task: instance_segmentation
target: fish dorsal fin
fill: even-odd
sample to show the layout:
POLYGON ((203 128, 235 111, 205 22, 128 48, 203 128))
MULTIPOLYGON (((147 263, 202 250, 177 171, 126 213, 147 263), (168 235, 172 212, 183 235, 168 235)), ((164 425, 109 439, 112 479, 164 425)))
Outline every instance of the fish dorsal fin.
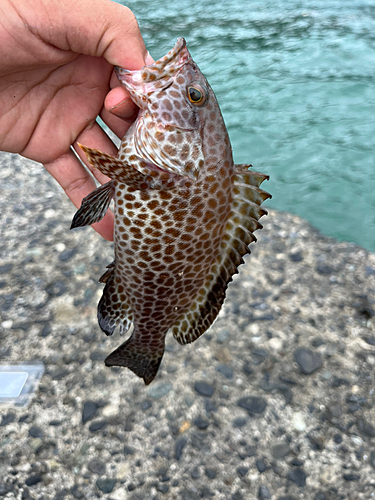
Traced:
POLYGON ((109 207, 111 201, 114 195, 114 181, 111 181, 99 187, 83 199, 80 209, 76 212, 71 225, 71 229, 93 224, 100 221, 105 215, 109 207))
POLYGON ((263 227, 257 220, 268 212, 259 205, 266 199, 271 197, 268 193, 260 189, 260 185, 268 176, 247 170, 250 165, 235 165, 233 196, 230 215, 227 222, 221 244, 220 253, 213 263, 205 283, 198 293, 189 310, 180 316, 172 327, 172 332, 177 341, 181 344, 185 344, 193 342, 208 329, 216 318, 224 301, 228 285, 232 280, 232 276, 238 272, 238 266, 244 262, 242 258, 245 254, 250 253, 248 245, 256 239, 252 232, 263 227))

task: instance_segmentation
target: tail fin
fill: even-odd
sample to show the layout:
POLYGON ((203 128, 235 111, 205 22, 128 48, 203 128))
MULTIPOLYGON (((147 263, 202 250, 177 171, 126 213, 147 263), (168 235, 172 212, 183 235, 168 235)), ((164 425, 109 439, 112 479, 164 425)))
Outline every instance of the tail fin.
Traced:
POLYGON ((142 345, 141 342, 136 340, 133 334, 128 340, 109 355, 105 360, 106 366, 122 366, 128 368, 141 378, 143 378, 146 385, 150 384, 155 377, 158 371, 164 352, 164 336, 162 344, 155 348, 149 345, 142 345))

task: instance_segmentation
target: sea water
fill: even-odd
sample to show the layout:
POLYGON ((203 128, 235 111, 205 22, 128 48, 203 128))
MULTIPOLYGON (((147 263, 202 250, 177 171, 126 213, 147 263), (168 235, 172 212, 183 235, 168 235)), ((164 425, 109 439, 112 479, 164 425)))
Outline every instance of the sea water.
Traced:
POLYGON ((271 181, 264 186, 274 196, 267 206, 301 215, 327 235, 355 242, 375 251, 375 2, 367 0, 314 0, 307 2, 292 0, 256 0, 252 1, 230 0, 207 0, 203 2, 160 0, 147 1, 131 0, 125 3, 136 15, 148 49, 156 60, 172 48, 177 38, 181 36, 186 38, 190 52, 216 93, 230 134, 236 163, 252 163, 255 169, 270 175, 271 181))

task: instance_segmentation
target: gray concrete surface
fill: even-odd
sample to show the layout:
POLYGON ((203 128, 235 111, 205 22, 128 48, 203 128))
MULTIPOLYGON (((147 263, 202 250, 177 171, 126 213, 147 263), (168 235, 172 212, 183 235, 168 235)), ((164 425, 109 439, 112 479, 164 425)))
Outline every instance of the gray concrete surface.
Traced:
POLYGON ((127 369, 105 368, 103 358, 124 340, 117 334, 107 339, 96 323, 96 306, 103 286, 96 281, 112 258, 112 246, 90 229, 68 231, 75 209, 41 166, 12 155, 0 154, 0 362, 5 363, 40 359, 47 368, 29 408, 0 408, 0 498, 45 500, 105 498, 115 500, 271 499, 364 500, 375 498, 375 391, 374 376, 375 352, 375 256, 360 247, 326 238, 299 217, 271 211, 248 260, 229 288, 227 301, 214 326, 193 345, 181 346, 168 337, 167 350, 157 379, 148 387, 127 369))

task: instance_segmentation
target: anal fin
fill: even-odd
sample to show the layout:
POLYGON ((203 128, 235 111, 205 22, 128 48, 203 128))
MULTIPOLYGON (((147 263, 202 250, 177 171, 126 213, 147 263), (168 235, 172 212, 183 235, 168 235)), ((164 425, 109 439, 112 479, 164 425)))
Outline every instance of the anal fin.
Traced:
POLYGON ((114 195, 114 181, 109 181, 109 182, 99 187, 83 199, 80 209, 76 212, 71 225, 71 229, 93 224, 100 221, 105 215, 109 207, 111 201, 114 195))
POLYGON ((231 210, 222 240, 219 254, 211 266, 206 282, 198 293, 189 310, 182 314, 172 327, 173 335, 180 344, 185 344, 193 342, 209 328, 216 318, 226 297, 226 290, 234 274, 238 273, 238 266, 242 264, 244 255, 250 253, 249 244, 257 239, 252 233, 263 226, 257 220, 268 212, 259 205, 266 199, 272 196, 260 189, 260 185, 268 176, 247 170, 250 165, 235 165, 235 170, 231 210))
POLYGON ((116 282, 115 271, 115 266, 113 262, 108 267, 107 271, 103 275, 100 280, 105 283, 103 294, 99 302, 97 312, 99 325, 106 335, 112 335, 118 325, 120 328, 120 334, 126 333, 132 325, 133 319, 133 314, 129 305, 127 304, 124 292, 124 285, 116 282))
POLYGON ((139 377, 143 379, 146 385, 150 384, 155 377, 158 371, 164 352, 164 335, 163 342, 156 348, 152 348, 147 345, 142 345, 141 340, 133 333, 129 339, 109 355, 105 360, 106 366, 120 366, 129 368, 132 371, 139 377))

